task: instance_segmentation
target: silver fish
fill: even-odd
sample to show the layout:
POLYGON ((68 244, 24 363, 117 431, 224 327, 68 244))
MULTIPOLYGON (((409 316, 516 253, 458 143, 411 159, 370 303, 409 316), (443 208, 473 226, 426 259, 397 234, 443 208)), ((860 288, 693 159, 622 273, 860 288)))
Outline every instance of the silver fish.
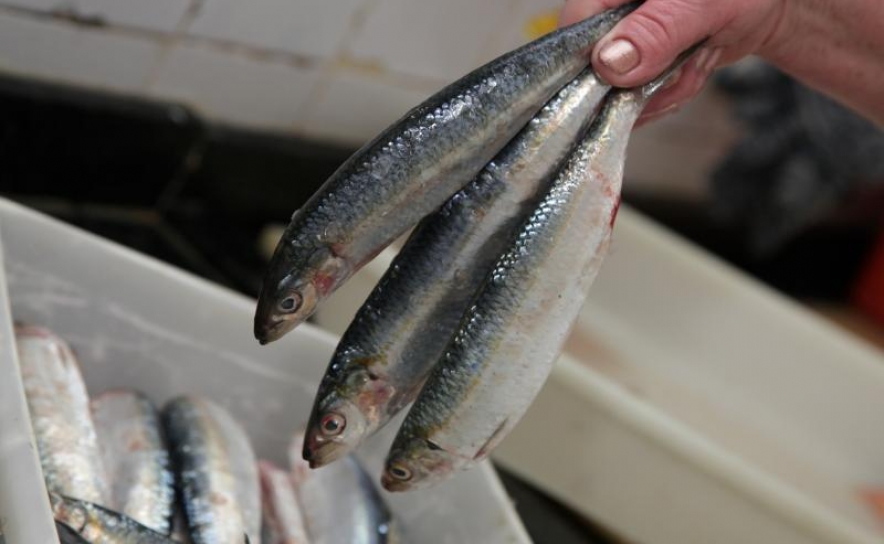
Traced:
POLYGON ((96 433, 89 407, 89 399, 76 358, 66 343, 46 329, 28 326, 16 328, 16 340, 23 383, 26 395, 33 429, 48 490, 100 504, 108 504, 110 494, 96 433))
MULTIPOLYGON (((50 494, 55 520, 63 523, 91 544, 175 544, 167 536, 156 532, 140 524, 128 517, 99 505, 77 499, 50 494)), ((240 544, 241 540, 235 544, 240 544)))
POLYGON ((91 400, 92 412, 107 474, 111 483, 111 499, 109 507, 162 534, 169 535, 174 503, 174 479, 170 469, 169 455, 163 440, 157 411, 153 404, 139 392, 126 390, 118 390, 105 393, 91 400))
POLYGON ((260 489, 255 456, 245 432, 223 408, 204 398, 188 396, 172 400, 163 410, 162 417, 180 490, 180 494, 192 541, 196 544, 239 544, 247 536, 253 544, 260 544, 261 532, 260 489))
POLYGON ((269 540, 265 539, 263 544, 309 544, 307 531, 294 485, 288 472, 281 469, 266 461, 260 461, 259 466, 259 472, 261 480, 262 498, 262 507, 264 515, 264 524, 271 536, 269 540))
POLYGON ((315 312, 317 305, 381 250, 439 206, 474 177, 557 91, 578 75, 587 64, 589 51, 600 38, 639 3, 632 2, 555 32, 487 64, 437 93, 407 114, 345 162, 293 217, 275 251, 266 275, 255 315, 254 334, 261 343, 275 341, 315 312))
POLYGON ((513 245, 501 256, 458 328, 458 332, 435 368, 400 429, 388 455, 382 482, 389 491, 404 491, 430 486, 485 459, 521 418, 544 383, 575 320, 606 253, 619 204, 625 156, 630 133, 647 100, 665 83, 665 76, 642 88, 611 93, 591 128, 556 177, 543 199, 520 229, 513 245))
POLYGON ((303 434, 294 438, 289 451, 293 481, 299 498, 310 539, 311 544, 397 544, 401 542, 398 530, 388 507, 370 478, 354 457, 348 456, 339 462, 317 470, 309 470, 300 455, 303 443, 303 434))
POLYGON ((432 366, 438 360, 477 290, 521 223, 589 123, 609 88, 587 68, 533 118, 522 132, 469 184, 419 225, 365 303, 342 338, 322 380, 308 427, 304 455, 315 469, 347 454, 413 401, 432 366))

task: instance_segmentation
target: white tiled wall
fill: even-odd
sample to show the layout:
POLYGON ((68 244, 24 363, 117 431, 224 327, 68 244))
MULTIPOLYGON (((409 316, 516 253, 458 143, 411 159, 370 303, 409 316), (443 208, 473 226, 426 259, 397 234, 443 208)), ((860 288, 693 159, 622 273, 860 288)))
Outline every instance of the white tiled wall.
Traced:
POLYGON ((294 130, 301 111, 318 77, 318 69, 295 66, 278 57, 253 58, 240 54, 233 54, 201 44, 183 44, 170 51, 159 67, 148 89, 150 95, 196 105, 203 115, 228 122, 277 130, 294 130))
POLYGON ((419 75, 446 81, 454 80, 475 68, 486 46, 490 43, 497 28, 496 21, 509 12, 514 2, 509 0, 486 1, 466 0, 423 1, 407 0, 380 0, 379 4, 366 19, 364 26, 353 42, 349 52, 352 57, 369 59, 393 71, 419 75))
POLYGON ((189 0, 3 0, 2 4, 43 12, 51 12, 113 24, 118 24, 161 32, 172 32, 183 16, 189 4, 189 0))
MULTIPOLYGON (((435 90, 469 70, 551 28, 563 0, 0 0, 0 71, 180 101, 215 120, 358 144, 367 140, 435 90)), ((687 196, 702 195, 705 176, 733 139, 733 131, 721 104, 710 98, 695 104, 677 118, 644 129, 635 135, 627 170, 649 190, 676 191, 687 196)))
POLYGON ((501 17, 501 24, 490 47, 486 49, 483 60, 490 60, 496 55, 503 51, 511 50, 523 44, 538 31, 532 27, 549 20, 564 6, 564 0, 516 0, 511 10, 505 15, 501 13, 496 17, 501 17))
POLYGON ((104 30, 98 31, 86 30, 60 22, 19 17, 0 12, 0 71, 33 76, 52 81, 68 82, 124 92, 140 92, 160 48, 159 44, 151 40, 104 30))
POLYGON ((230 41, 258 47, 289 52, 294 54, 319 57, 328 57, 333 55, 348 29, 357 9, 362 4, 360 0, 206 0, 189 31, 193 34, 230 41))

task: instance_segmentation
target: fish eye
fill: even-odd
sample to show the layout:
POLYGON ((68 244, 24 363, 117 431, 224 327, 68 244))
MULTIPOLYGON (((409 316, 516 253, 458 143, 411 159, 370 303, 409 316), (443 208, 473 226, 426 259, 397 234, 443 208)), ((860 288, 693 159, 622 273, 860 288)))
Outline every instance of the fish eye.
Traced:
POLYGON ((325 436, 335 436, 340 434, 346 426, 346 420, 343 416, 333 413, 323 417, 320 423, 320 428, 325 436))
POLYGON ((85 530, 89 520, 89 515, 84 505, 77 504, 70 508, 67 508, 65 504, 62 507, 64 522, 67 525, 77 533, 81 533, 85 530))
POLYGON ((353 372, 346 378, 346 382, 349 387, 356 388, 360 388, 364 386, 369 380, 369 374, 365 372, 360 371, 358 372, 353 372))
POLYGON ((284 312, 290 313, 296 311, 300 308, 302 301, 301 297, 298 293, 294 292, 290 292, 286 297, 279 302, 279 309, 284 312))
POLYGON ((413 474, 411 470, 406 467, 402 465, 397 463, 392 465, 388 468, 388 471, 391 476, 397 480, 402 481, 408 481, 412 478, 413 474))

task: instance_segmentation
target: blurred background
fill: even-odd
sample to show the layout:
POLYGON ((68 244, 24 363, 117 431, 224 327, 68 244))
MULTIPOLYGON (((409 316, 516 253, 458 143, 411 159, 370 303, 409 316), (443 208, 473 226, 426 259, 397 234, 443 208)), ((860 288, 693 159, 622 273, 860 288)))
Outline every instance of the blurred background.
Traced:
MULTIPOLYGON (((150 254, 253 297, 257 293, 275 230, 354 150, 427 96, 487 60, 554 29, 561 0, 336 0, 316 1, 294 0, 4 0, 0 2, 0 192, 7 197, 150 254)), ((702 95, 679 114, 637 131, 631 143, 624 187, 624 202, 842 327, 884 346, 884 137, 878 129, 755 59, 721 72, 702 95)), ((505 482, 537 543, 615 542, 597 522, 578 515, 517 478, 504 473, 505 482)))

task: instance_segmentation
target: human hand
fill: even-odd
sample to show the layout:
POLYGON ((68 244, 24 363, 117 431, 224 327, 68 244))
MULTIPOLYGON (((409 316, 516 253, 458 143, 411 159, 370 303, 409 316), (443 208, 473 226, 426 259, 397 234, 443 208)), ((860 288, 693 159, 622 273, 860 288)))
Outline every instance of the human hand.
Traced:
MULTIPOLYGON (((763 54, 775 41, 785 9, 785 0, 647 0, 644 4, 618 24, 594 49, 592 60, 594 68, 601 78, 615 86, 632 87, 646 83, 664 71, 679 54, 694 44, 708 38, 706 45, 681 71, 668 89, 663 90, 647 105, 640 124, 675 112, 699 93, 715 67, 732 63, 754 53, 763 54)), ((560 25, 568 25, 610 8, 624 4, 629 0, 568 0, 562 12, 560 25)))

